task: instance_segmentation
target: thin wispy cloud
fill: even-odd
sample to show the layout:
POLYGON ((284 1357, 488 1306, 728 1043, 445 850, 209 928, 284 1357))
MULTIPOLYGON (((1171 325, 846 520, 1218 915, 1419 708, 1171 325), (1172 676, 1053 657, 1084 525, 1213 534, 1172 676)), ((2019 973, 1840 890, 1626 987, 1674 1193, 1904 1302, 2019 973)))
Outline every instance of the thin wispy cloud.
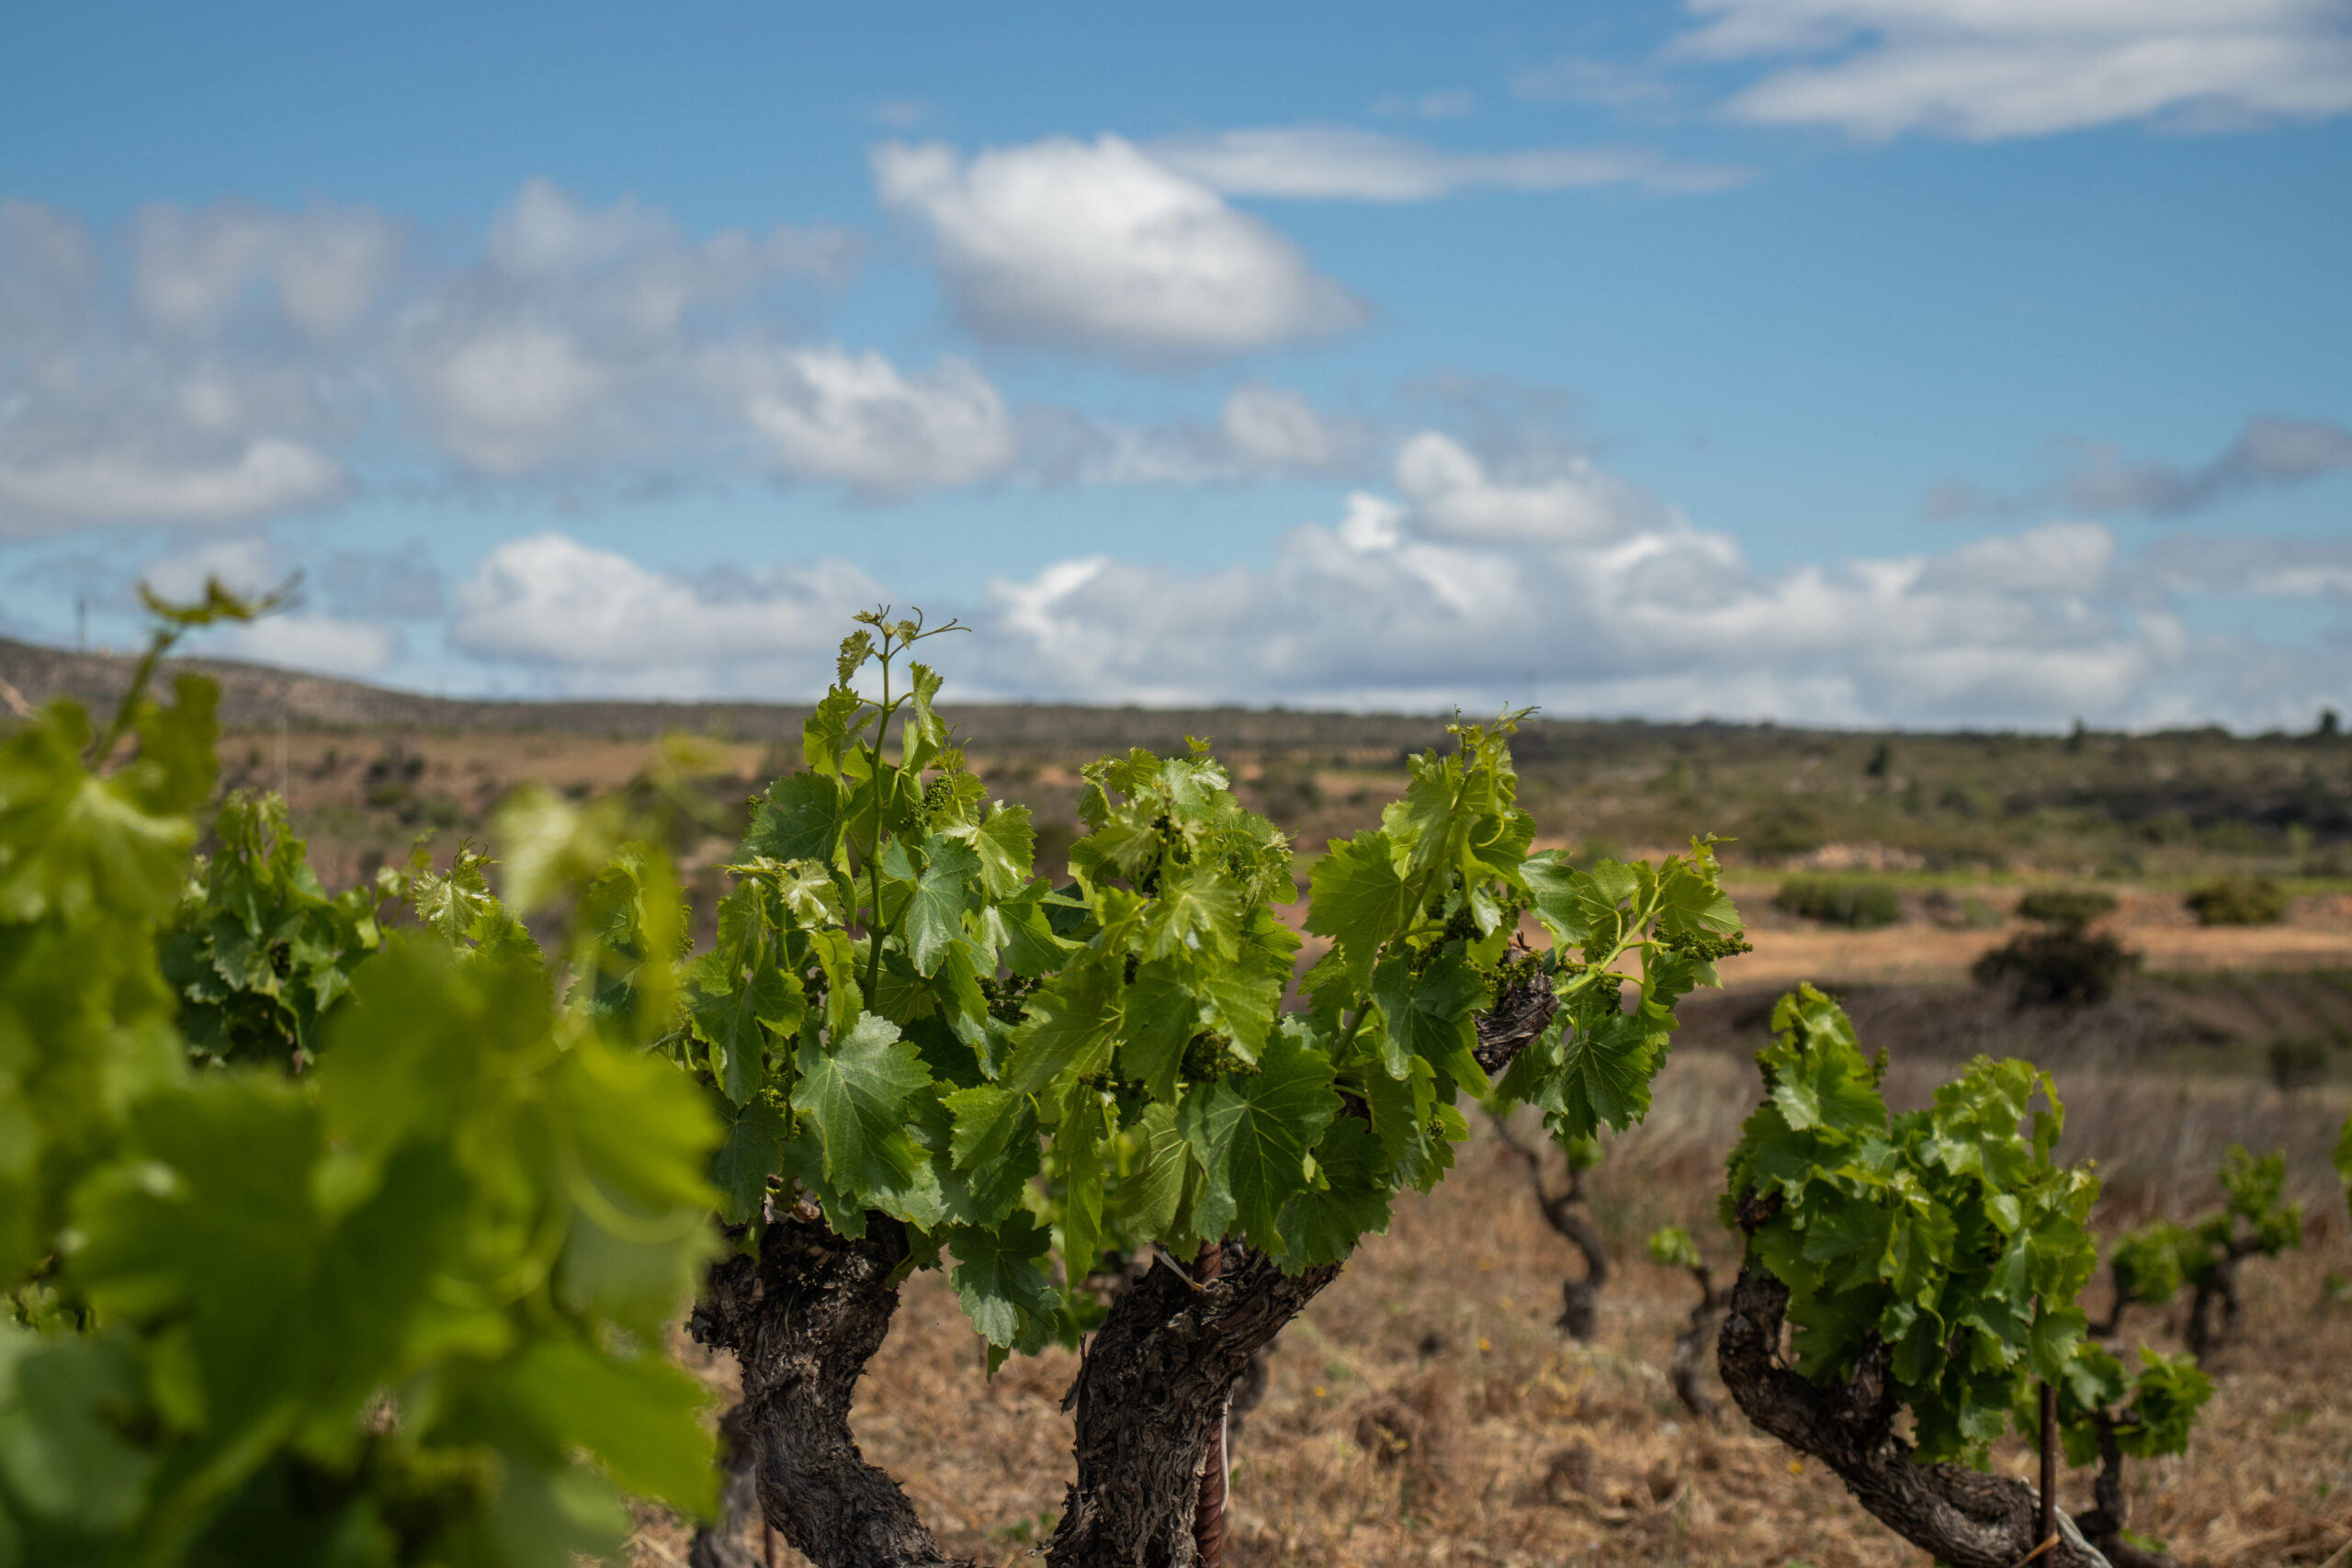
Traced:
POLYGON ((1698 25, 1673 42, 1668 58, 1687 64, 1762 64, 1765 73, 1731 95, 1724 108, 1735 118, 1767 124, 1823 126, 1871 141, 1917 133, 1996 141, 2148 119, 2195 130, 2323 118, 2352 111, 2352 13, 2335 0, 1690 0, 1698 25))
POLYGON ((1161 163, 1228 196, 1397 203, 1426 201, 1470 190, 1543 192, 1623 186, 1660 193, 1698 194, 1726 189, 1747 180, 1747 171, 1728 164, 1686 163, 1647 147, 1551 147, 1485 152, 1449 152, 1415 140, 1340 127, 1303 126, 1241 130, 1156 141, 1148 149, 1161 163))
POLYGON ((2248 492, 2290 488, 2352 470, 2352 428, 2324 421, 2267 416, 2250 420, 2228 446, 2204 464, 2185 468, 2161 462, 2134 460, 2105 443, 2074 443, 2064 447, 2064 471, 2046 484, 2016 493, 1985 489, 1963 480, 1947 480, 1929 494, 1922 511, 1939 520, 1975 515, 2013 516, 2037 507, 2104 514, 2132 513, 2158 518, 2178 517, 2217 506, 2248 492))

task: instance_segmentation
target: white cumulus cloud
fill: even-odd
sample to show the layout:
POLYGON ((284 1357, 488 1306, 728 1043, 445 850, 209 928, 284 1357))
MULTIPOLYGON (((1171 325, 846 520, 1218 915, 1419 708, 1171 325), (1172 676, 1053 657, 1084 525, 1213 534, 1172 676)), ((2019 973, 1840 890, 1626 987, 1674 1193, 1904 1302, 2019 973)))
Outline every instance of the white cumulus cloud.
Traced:
MULTIPOLYGON (((1555 714, 1747 719, 1853 726, 2160 725, 2220 718, 2247 728, 2301 724, 2352 680, 2352 650, 2340 642, 2311 649, 2190 629, 2193 602, 2215 593, 2352 604, 2352 558, 2333 543, 2174 539, 2130 555, 2106 525, 2072 521, 1978 538, 1947 549, 1760 569, 1734 542, 1603 472, 1510 472, 1453 438, 1421 433, 1397 463, 1396 489, 1355 491, 1336 521, 1303 524, 1278 541, 1270 559, 1192 571, 1091 553, 990 581, 976 602, 927 607, 964 615, 977 633, 935 646, 960 699, 1491 710, 1534 700, 1555 714)), ((821 685, 850 614, 893 595, 837 559, 680 574, 553 532, 496 547, 457 591, 450 646, 552 692, 804 697, 821 685)))
POLYGON ((338 497, 345 487, 345 476, 339 462, 300 443, 263 436, 219 455, 181 457, 122 449, 0 458, 0 523, 16 519, 21 533, 88 524, 129 522, 173 525, 236 523, 311 508, 338 497))
POLYGON ((403 639, 398 628, 374 623, 299 612, 266 617, 249 624, 226 627, 210 638, 202 650, 234 659, 356 679, 367 679, 382 674, 403 651, 403 639))
POLYGON ((455 592, 457 608, 448 634, 452 648, 481 660, 537 666, 578 689, 685 695, 731 692, 776 698, 805 695, 823 687, 830 659, 855 611, 879 604, 883 593, 862 571, 839 560, 688 578, 649 569, 617 552, 588 546, 560 533, 547 532, 495 547, 455 592))
POLYGON ((775 326, 763 301, 782 283, 843 276, 857 246, 840 232, 786 228, 691 236, 668 216, 633 201, 588 205, 545 181, 530 181, 490 223, 474 257, 452 259, 408 244, 404 222, 366 209, 275 209, 238 201, 142 208, 131 216, 119 262, 74 217, 30 202, 0 201, 0 536, 30 536, 92 525, 234 526, 318 510, 355 489, 349 453, 374 430, 399 428, 458 470, 503 479, 622 472, 675 463, 741 471, 763 438, 701 373, 714 348, 763 344, 775 326))
POLYGON ((1214 189, 1114 135, 1087 142, 1063 137, 967 156, 944 144, 884 143, 872 157, 883 205, 921 226, 932 243, 949 296, 961 320, 983 335, 1151 362, 1179 361, 1245 351, 1343 332, 1363 320, 1363 309, 1336 284, 1315 272, 1298 249, 1264 221, 1229 208, 1214 189))
POLYGON ((1396 461, 1396 487, 1413 502, 1424 532, 1436 538, 1467 542, 1600 543, 1620 536, 1643 522, 1657 520, 1662 512, 1656 502, 1578 457, 1557 465, 1566 471, 1511 482, 1491 477, 1485 463, 1452 435, 1424 431, 1405 442, 1396 461))
POLYGON ((1985 141, 2051 133, 2157 117, 2193 126, 2324 118, 2352 110, 2352 13, 2335 0, 1690 0, 1703 24, 1677 41, 1675 54, 1703 61, 1772 61, 1777 65, 1730 100, 1736 117, 1769 123, 1825 125, 1871 139, 1921 131, 1985 141))
POLYGON ((1222 404, 1219 431, 1237 452, 1272 467, 1313 469, 1328 467, 1342 459, 1351 442, 1347 431, 1335 427, 1308 400, 1295 393, 1260 384, 1235 389, 1222 404))
MULTIPOLYGON (((1055 700, 1187 703, 1224 700, 1353 707, 1489 707, 1537 699, 1553 712, 1909 726, 2176 722, 2190 714, 2258 724, 2293 720, 2352 673, 2352 658, 2315 660, 2297 674, 2274 648, 2189 632, 2171 593, 2148 594, 2104 526, 2065 522, 1942 551, 1759 570, 1729 536, 1695 528, 1671 510, 1603 473, 1496 480, 1483 460, 1450 437, 1420 434, 1397 463, 1400 497, 1358 492, 1337 525, 1306 524, 1283 540, 1272 563, 1192 573, 1094 556, 992 581, 973 651, 975 679, 990 692, 1055 700)), ((2246 562, 2237 578, 2281 592, 2328 592, 2341 566, 2331 557, 2246 562)))
POLYGON ((733 230, 698 240, 666 215, 628 199, 600 209, 583 204, 546 180, 534 180, 495 218, 480 264, 447 276, 400 312, 396 352, 408 414, 442 449, 468 468, 508 479, 551 468, 652 460, 670 454, 696 424, 706 389, 697 367, 711 347, 757 343, 751 325, 724 325, 765 288, 791 278, 835 278, 850 265, 856 247, 837 232, 779 228, 761 235, 733 230))
POLYGON ((216 580, 232 592, 253 598, 277 588, 292 575, 294 569, 278 547, 263 535, 204 537, 150 560, 139 573, 140 581, 164 598, 182 602, 202 597, 209 580, 216 580))
POLYGON ((1192 418, 1140 423, 1095 418, 1067 409, 1034 407, 1024 411, 1021 421, 1023 471, 1046 484, 1121 485, 1238 484, 1279 477, 1351 472, 1367 461, 1375 445, 1374 432, 1363 419, 1327 412, 1294 390, 1247 382, 1227 393, 1213 423, 1192 418))
POLYGON ((715 356, 709 373, 734 389, 745 418, 777 468, 795 477, 841 482, 868 496, 887 498, 973 483, 1001 472, 1014 458, 1014 423, 993 383, 967 360, 946 357, 928 371, 910 377, 876 352, 828 347, 745 352, 715 356))

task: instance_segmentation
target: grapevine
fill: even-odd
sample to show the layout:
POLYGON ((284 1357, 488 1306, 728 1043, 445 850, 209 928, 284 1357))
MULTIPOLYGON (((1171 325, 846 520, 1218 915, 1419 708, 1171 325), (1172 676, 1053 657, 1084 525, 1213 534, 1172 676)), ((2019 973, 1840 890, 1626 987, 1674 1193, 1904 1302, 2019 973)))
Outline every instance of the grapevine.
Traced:
POLYGON ((480 949, 424 930, 364 934, 368 900, 322 900, 274 805, 232 802, 220 856, 192 880, 193 813, 213 787, 212 690, 184 675, 169 705, 145 693, 155 660, 187 626, 258 612, 214 587, 201 604, 155 607, 164 624, 113 725, 96 739, 81 707, 61 700, 0 742, 0 1016, 15 1046, 0 1055, 0 1114, 12 1127, 0 1176, 0 1254, 14 1318, 0 1333, 0 1562, 70 1565, 244 1562, 561 1564, 618 1547, 625 1492, 704 1508, 713 1489, 700 1387, 662 1354, 662 1327, 707 1248, 705 1167, 718 1130, 686 1084, 639 1054, 628 1026, 567 1001, 532 953, 480 949), (305 954, 322 932, 351 948, 305 954))
POLYGON ((941 629, 878 611, 862 618, 805 730, 805 765, 760 798, 702 952, 663 845, 712 815, 673 759, 626 795, 583 805, 526 789, 498 815, 499 863, 469 847, 329 897, 274 796, 232 796, 214 816, 215 852, 190 859, 214 777, 210 687, 184 677, 169 706, 145 694, 155 660, 187 626, 260 611, 218 591, 174 609, 107 732, 62 702, 0 741, 0 1014, 23 1047, 0 1056, 0 1114, 22 1130, 0 1165, 0 1251, 13 1321, 0 1332, 0 1427, 31 1436, 0 1448, 0 1562, 560 1563, 616 1549, 628 1494, 705 1513, 720 1498, 700 1386, 663 1356, 663 1325, 693 1296, 692 1331, 742 1360, 746 1404, 725 1419, 729 1507, 747 1498, 820 1562, 943 1561, 906 1499, 848 1438, 848 1396, 911 1269, 941 1267, 994 1362, 1079 1334, 1078 1287, 1108 1251, 1155 1260, 1100 1320, 1074 1398, 1080 1479, 1048 1553, 1059 1564, 1174 1551, 1200 1527, 1193 1486, 1234 1381, 1408 1190, 1434 1186, 1467 1130, 1463 1103, 1532 1104, 1572 1144, 1641 1116, 1683 997, 1739 939, 1711 851, 1582 872, 1532 848, 1500 723, 1457 726, 1375 829, 1333 844, 1314 867, 1306 929, 1329 946, 1284 1010, 1300 939, 1275 911, 1296 896, 1291 845, 1239 803, 1210 751, 1108 758, 1084 770, 1081 839, 1064 874, 1039 878, 1026 809, 989 801, 938 714, 939 676, 908 655, 941 629))
MULTIPOLYGON (((2077 1299, 2099 1262, 2086 1221, 2098 1186, 2087 1170, 2052 1163, 2064 1112, 2052 1080, 2025 1063, 1976 1058, 1922 1111, 1891 1115, 1878 1090, 1884 1060, 1866 1061, 1842 1010, 1808 986, 1783 998, 1774 1014, 1775 1043, 1758 1055, 1768 1093, 1731 1156, 1723 1217, 1746 1238, 1747 1255, 1719 1343, 1722 1374, 1744 1411, 1764 1430, 1826 1461, 1868 1509, 1911 1541, 1960 1568, 1996 1568, 2035 1553, 2059 1564, 2168 1562, 2128 1536, 2120 1472, 2125 1457, 2180 1452, 2211 1385, 2190 1359, 2141 1352, 2136 1371, 2093 1340, 2077 1299), (2045 1448, 2041 1490, 1984 1473, 1992 1443, 2011 1428, 2045 1448), (2070 1518, 2053 1506, 2058 1449, 2074 1464, 2099 1463, 2096 1508, 2070 1518), (1782 1325, 1793 1328, 1789 1365, 1777 1359, 1782 1325)), ((2291 1213, 2278 1202, 2281 1168, 2236 1153, 2226 1176, 2234 1204, 2212 1237, 2217 1247, 2242 1217, 2272 1241, 2282 1238, 2291 1213)), ((2109 1262, 2120 1286, 2152 1290, 2177 1266, 2168 1238, 2146 1234, 2124 1239, 2109 1262)))
POLYGON ((2283 1150, 2257 1160, 2240 1145, 2232 1147, 2218 1176, 2228 1200, 2223 1207, 2189 1226, 2159 1220, 2125 1235, 2110 1252, 2109 1268, 2114 1292, 2109 1316, 2093 1329, 2098 1337, 2112 1337, 2131 1304, 2161 1305, 2170 1302, 2184 1282, 2193 1290, 2186 1333, 2191 1355, 2200 1362, 2217 1350, 2235 1326, 2238 1314, 2237 1276, 2242 1262, 2249 1257, 2274 1257, 2302 1245, 2302 1205, 2284 1199, 2285 1160, 2283 1150))
POLYGON ((1699 1297, 1684 1327, 1678 1332, 1669 1362, 1668 1381, 1689 1413, 1703 1421, 1714 1418, 1717 1406, 1703 1386, 1702 1368, 1730 1301, 1729 1290, 1717 1283, 1713 1269, 1686 1228, 1672 1225, 1659 1228, 1647 1238, 1646 1247, 1653 1260, 1660 1266, 1687 1271, 1699 1290, 1699 1297))
POLYGON ((713 1274, 695 1332, 746 1357, 747 1397, 777 1412, 758 1472, 760 1498, 789 1540, 820 1562, 857 1561, 839 1533, 845 1514, 874 1521, 865 1561, 929 1561, 935 1549, 894 1485, 853 1457, 824 1313, 866 1337, 883 1332, 905 1272, 939 1263, 994 1359, 1035 1350, 1093 1320, 1076 1289, 1111 1254, 1158 1260, 1109 1305, 1075 1389, 1080 1478, 1047 1553, 1057 1564, 1178 1548, 1196 1523, 1191 1486, 1137 1477, 1198 1473, 1229 1391, 1252 1356, 1389 1214, 1396 1194, 1442 1180, 1467 1128, 1462 1102, 1532 1103, 1569 1140, 1638 1118, 1671 1037, 1674 1008, 1740 931, 1705 842, 1657 866, 1605 863, 1586 874, 1532 848, 1501 723, 1454 726, 1453 750, 1414 760, 1408 791, 1374 829, 1332 844, 1313 868, 1306 930, 1329 944, 1302 982, 1306 1009, 1283 1010, 1300 939, 1275 911, 1296 896, 1291 845, 1234 798, 1229 775, 1201 743, 1180 758, 1134 751, 1082 769, 1078 840, 1064 877, 1032 878, 1026 811, 989 802, 936 717, 937 674, 910 663, 898 754, 884 744, 899 660, 925 632, 878 611, 843 646, 836 683, 808 720, 804 770, 771 787, 739 854, 714 953, 693 959, 674 1059, 727 1101, 732 1122, 715 1170, 739 1250, 713 1274), (1523 910, 1551 940, 1536 953, 1517 935, 1523 910), (1216 1263, 1213 1280, 1190 1280, 1195 1256, 1216 1263), (798 1302, 788 1325, 761 1303, 798 1302), (831 1280, 821 1311, 808 1280, 831 1280))

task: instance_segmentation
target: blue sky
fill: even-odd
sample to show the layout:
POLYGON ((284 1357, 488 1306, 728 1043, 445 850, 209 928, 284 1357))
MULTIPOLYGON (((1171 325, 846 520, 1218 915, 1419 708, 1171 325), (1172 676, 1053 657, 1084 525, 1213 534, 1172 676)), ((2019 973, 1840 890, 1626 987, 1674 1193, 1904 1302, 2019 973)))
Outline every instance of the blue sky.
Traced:
POLYGON ((495 6, 16 6, 0 17, 0 632, 55 642, 130 638, 135 585, 305 579, 296 612, 215 639, 217 650, 447 692, 806 695, 850 609, 879 597, 972 622, 947 659, 966 693, 1067 700, 1482 707, 1898 726, 2225 723, 2301 728, 2352 684, 2352 10, 2344 0, 1699 0, 1614 7, 1072 7, 495 6))

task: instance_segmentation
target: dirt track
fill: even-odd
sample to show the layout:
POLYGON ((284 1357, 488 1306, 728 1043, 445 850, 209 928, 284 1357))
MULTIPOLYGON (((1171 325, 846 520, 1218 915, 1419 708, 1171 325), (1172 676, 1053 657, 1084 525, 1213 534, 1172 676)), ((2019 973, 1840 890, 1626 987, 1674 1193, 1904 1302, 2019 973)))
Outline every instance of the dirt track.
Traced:
MULTIPOLYGON (((1755 952, 1726 961, 1721 969, 1727 986, 1784 987, 1798 981, 1945 984, 1963 983, 1974 960, 2023 929, 2014 920, 1980 930, 1949 930, 1913 920, 1874 931, 1852 931, 1779 916, 1770 904, 1774 884, 1733 885, 1731 891, 1749 922, 1755 952)), ((2175 895, 2125 889, 2120 909, 2100 926, 2143 955, 2144 967, 2153 972, 2271 971, 2352 968, 2352 901, 2335 894, 2298 900, 2285 923, 2271 926, 2205 928, 2193 923, 2175 895)))

